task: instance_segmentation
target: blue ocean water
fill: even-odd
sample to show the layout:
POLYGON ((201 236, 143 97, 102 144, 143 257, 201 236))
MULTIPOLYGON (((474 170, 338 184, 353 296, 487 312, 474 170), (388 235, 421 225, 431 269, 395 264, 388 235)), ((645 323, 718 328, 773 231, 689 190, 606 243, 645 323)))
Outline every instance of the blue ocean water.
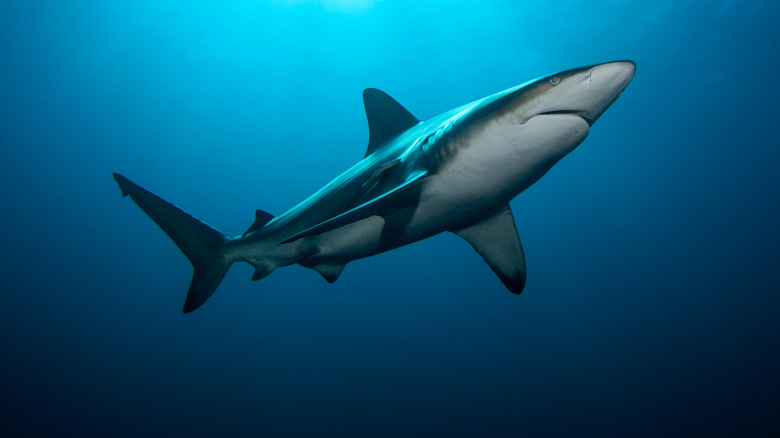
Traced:
POLYGON ((780 431, 780 255, 780 185, 777 128, 778 4, 770 1, 482 1, 300 0, 211 2, 200 0, 81 1, 5 0, 0 4, 0 235, 3 251, 0 266, 0 436, 776 436, 780 431), (192 268, 176 247, 131 201, 122 197, 110 173, 118 171, 229 234, 240 234, 251 224, 256 207, 279 215, 363 157, 368 136, 361 98, 363 87, 384 89, 421 119, 554 71, 619 59, 636 60, 638 73, 622 97, 598 120, 585 142, 512 203, 528 263, 528 283, 522 296, 510 294, 468 244, 453 235, 443 235, 348 265, 338 282, 328 285, 317 273, 294 265, 253 284, 249 265, 234 265, 216 294, 194 314, 180 314, 192 268))

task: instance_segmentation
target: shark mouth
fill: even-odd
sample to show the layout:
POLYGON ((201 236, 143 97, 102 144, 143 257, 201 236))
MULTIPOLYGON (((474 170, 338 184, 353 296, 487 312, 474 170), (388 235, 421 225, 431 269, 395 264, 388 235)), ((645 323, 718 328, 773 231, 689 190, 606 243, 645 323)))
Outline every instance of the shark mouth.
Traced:
POLYGON ((592 126, 594 121, 595 121, 588 113, 584 111, 570 110, 556 110, 554 111, 548 111, 537 114, 537 116, 546 115, 572 115, 580 117, 587 122, 589 126, 592 126))

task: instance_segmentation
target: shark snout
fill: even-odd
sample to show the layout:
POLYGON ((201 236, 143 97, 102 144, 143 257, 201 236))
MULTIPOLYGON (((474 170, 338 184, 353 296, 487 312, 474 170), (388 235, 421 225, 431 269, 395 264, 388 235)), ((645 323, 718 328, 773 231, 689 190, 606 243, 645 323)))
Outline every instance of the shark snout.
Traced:
POLYGON ((632 61, 615 61, 594 66, 589 73, 589 81, 597 86, 601 86, 611 90, 604 90, 615 94, 616 99, 632 79, 636 71, 636 64, 632 61))
POLYGON ((592 125, 621 95, 634 76, 636 71, 636 64, 632 61, 616 61, 593 66, 587 73, 587 91, 583 93, 583 113, 587 114, 586 120, 592 125))

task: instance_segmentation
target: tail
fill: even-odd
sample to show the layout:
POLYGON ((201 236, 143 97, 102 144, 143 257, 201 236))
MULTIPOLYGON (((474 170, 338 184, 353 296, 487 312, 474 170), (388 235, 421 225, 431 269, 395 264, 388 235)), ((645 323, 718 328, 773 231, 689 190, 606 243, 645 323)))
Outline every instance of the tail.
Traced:
POLYGON ((183 313, 189 313, 201 306, 214 293, 233 262, 224 256, 224 250, 229 239, 220 232, 190 215, 172 204, 135 184, 121 175, 114 173, 113 175, 122 192, 122 196, 129 196, 174 242, 193 264, 194 273, 183 308, 183 313))

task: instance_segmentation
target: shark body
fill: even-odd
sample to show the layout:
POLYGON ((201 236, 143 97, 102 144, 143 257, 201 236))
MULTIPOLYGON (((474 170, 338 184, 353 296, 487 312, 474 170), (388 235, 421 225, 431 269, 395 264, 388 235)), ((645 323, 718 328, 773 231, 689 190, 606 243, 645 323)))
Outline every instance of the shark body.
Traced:
POLYGON ((213 294, 232 263, 243 260, 256 268, 252 280, 262 279, 278 267, 297 264, 316 270, 330 283, 336 280, 348 262, 390 250, 449 230, 469 242, 512 293, 521 293, 526 281, 525 258, 509 202, 545 174, 557 161, 577 147, 587 136, 593 123, 621 94, 636 73, 633 61, 618 61, 574 69, 539 78, 459 107, 422 123, 389 95, 375 89, 364 90, 364 103, 369 126, 369 145, 364 158, 317 192, 277 218, 259 209, 254 223, 243 235, 230 238, 120 175, 113 174, 124 196, 129 195, 172 239, 193 264, 194 273, 183 309, 186 314, 196 309, 213 294))

